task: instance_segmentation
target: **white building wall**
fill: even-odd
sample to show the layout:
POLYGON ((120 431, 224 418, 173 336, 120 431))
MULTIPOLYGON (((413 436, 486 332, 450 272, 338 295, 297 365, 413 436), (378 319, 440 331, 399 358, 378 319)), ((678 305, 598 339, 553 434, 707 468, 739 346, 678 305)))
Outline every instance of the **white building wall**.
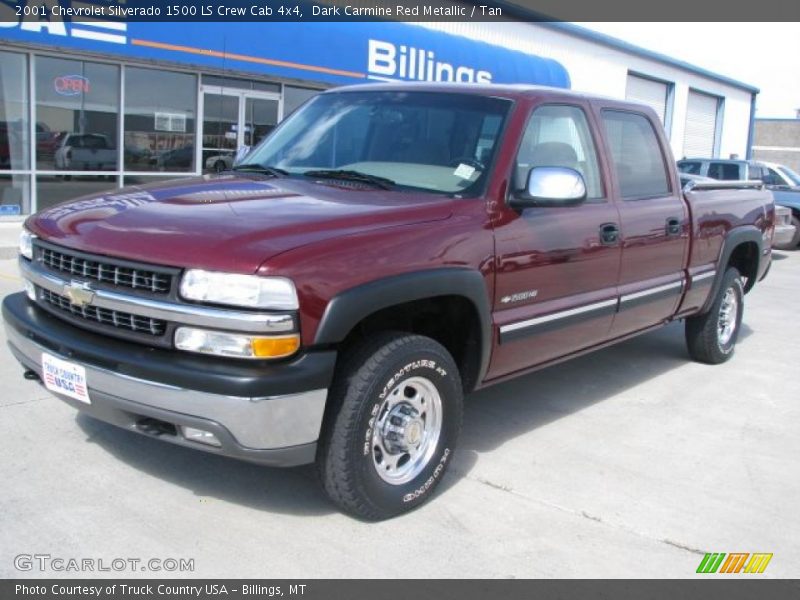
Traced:
POLYGON ((692 72, 607 46, 597 42, 534 23, 516 22, 493 23, 455 22, 417 23, 429 29, 445 32, 527 53, 557 60, 569 71, 573 90, 624 99, 628 70, 673 83, 674 87, 671 126, 668 133, 676 160, 683 157, 683 140, 688 94, 691 88, 724 98, 719 157, 726 158, 737 153, 742 159, 746 156, 750 118, 751 94, 747 91, 692 72))

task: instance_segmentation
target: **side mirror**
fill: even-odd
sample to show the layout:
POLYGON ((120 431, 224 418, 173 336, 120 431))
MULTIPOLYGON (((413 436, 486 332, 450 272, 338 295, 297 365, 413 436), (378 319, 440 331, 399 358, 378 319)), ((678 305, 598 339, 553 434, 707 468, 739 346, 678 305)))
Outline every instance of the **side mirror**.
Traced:
POLYGON ((576 205, 586 200, 586 187, 582 175, 574 169, 563 167, 534 167, 529 172, 526 190, 514 193, 511 199, 511 206, 515 208, 524 208, 536 206, 547 206, 551 207, 576 205))
POLYGON ((252 147, 248 145, 244 145, 239 147, 236 153, 233 163, 234 166, 240 163, 249 153, 252 147))

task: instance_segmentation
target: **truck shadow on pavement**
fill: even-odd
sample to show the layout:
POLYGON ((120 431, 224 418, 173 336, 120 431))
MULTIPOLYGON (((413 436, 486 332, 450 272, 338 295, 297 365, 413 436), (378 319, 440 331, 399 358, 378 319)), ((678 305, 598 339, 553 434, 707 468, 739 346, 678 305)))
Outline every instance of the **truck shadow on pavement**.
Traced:
MULTIPOLYGON (((481 454, 493 451, 508 441, 630 389, 645 381, 687 364, 690 360, 685 347, 682 323, 677 323, 611 347, 474 393, 465 400, 464 424, 453 468, 440 486, 437 495, 443 496, 473 469, 481 454)), ((314 465, 287 469, 267 468, 178 446, 129 432, 82 415, 75 417, 90 442, 97 444, 126 464, 157 478, 193 491, 197 496, 214 498, 261 510, 294 515, 322 515, 335 512, 335 507, 328 502, 317 482, 314 465)), ((743 342, 753 331, 743 323, 738 341, 743 342)))

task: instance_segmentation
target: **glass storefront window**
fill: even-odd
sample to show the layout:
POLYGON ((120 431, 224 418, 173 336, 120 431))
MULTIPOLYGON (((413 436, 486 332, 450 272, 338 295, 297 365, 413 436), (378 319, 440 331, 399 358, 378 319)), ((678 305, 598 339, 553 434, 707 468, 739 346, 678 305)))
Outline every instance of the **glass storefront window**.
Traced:
POLYGON ((278 120, 278 103, 273 100, 254 98, 245 98, 245 111, 244 144, 248 146, 255 146, 267 135, 272 131, 277 124, 278 120))
POLYGON ((30 175, 13 175, 6 173, 0 173, 0 217, 5 216, 16 216, 30 213, 30 175))
POLYGON ((29 147, 28 94, 27 61, 25 55, 0 51, 0 170, 23 170, 29 168, 29 147))
POLYGON ((123 184, 124 187, 136 185, 136 186, 145 187, 152 184, 159 184, 164 182, 190 178, 190 175, 184 176, 175 175, 163 176, 137 175, 129 175, 124 177, 123 184))
POLYGON ((36 57, 36 167, 43 170, 88 171, 115 171, 117 167, 119 95, 119 66, 47 57, 36 57))
POLYGON ((135 171, 155 171, 194 172, 197 84, 196 75, 150 69, 127 67, 125 73, 124 169, 135 171))
POLYGON ((275 83, 256 81, 227 77, 223 77, 211 75, 202 75, 202 82, 204 86, 217 86, 221 88, 250 90, 261 91, 276 93, 280 93, 280 85, 275 83))
POLYGON ((251 79, 163 70, 152 66, 130 66, 86 60, 76 57, 31 54, 4 48, 0 52, 0 217, 23 215, 83 196, 115 190, 120 182, 129 185, 146 185, 197 173, 230 169, 238 149, 255 146, 276 127, 283 97, 283 118, 322 90, 251 79), (198 145, 201 163, 197 165, 198 145), (33 97, 28 92, 35 86, 33 97))
POLYGON ((303 88, 285 85, 284 88, 284 102, 283 117, 284 119, 296 110, 301 105, 311 98, 319 94, 322 90, 303 88))
POLYGON ((62 202, 70 201, 86 195, 97 194, 118 189, 118 181, 116 176, 112 175, 106 176, 102 175, 54 175, 50 176, 41 175, 36 178, 38 210, 44 210, 62 202))
POLYGON ((202 138, 202 151, 203 165, 205 170, 221 171, 232 167, 235 154, 237 149, 239 109, 239 97, 228 95, 209 93, 205 93, 202 138))

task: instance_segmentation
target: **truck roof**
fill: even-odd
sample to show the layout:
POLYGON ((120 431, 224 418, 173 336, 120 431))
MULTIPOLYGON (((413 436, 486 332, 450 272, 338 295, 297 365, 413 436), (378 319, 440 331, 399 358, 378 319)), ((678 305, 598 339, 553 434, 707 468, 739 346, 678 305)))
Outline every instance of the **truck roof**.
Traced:
POLYGON ((497 84, 438 82, 399 82, 395 83, 365 83, 332 88, 323 93, 330 93, 364 91, 410 91, 445 93, 458 93, 510 98, 511 99, 547 96, 588 100, 605 100, 621 105, 627 105, 638 108, 646 106, 645 104, 594 94, 589 94, 566 89, 546 86, 525 84, 497 84))

